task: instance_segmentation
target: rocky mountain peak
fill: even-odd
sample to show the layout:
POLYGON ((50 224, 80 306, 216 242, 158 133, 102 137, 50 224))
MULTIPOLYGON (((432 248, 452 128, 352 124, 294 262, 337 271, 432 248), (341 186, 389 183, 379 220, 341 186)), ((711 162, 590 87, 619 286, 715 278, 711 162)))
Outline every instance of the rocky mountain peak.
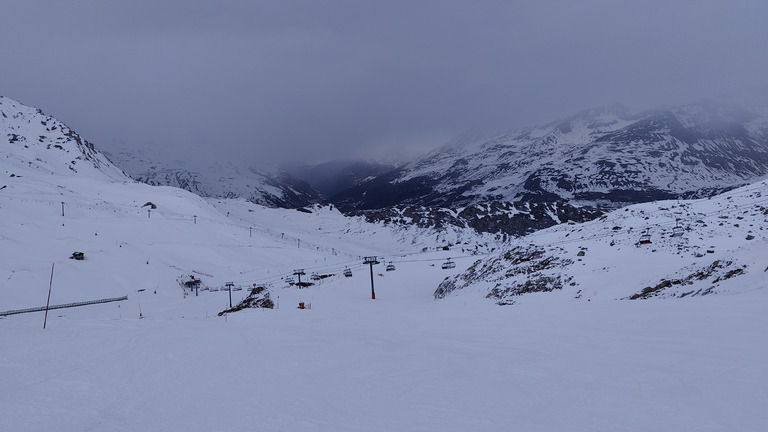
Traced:
POLYGON ((0 141, 3 145, 6 162, 19 169, 34 170, 67 176, 91 176, 119 181, 128 180, 127 176, 110 162, 93 144, 87 141, 61 121, 45 114, 42 110, 30 107, 10 98, 0 96, 0 141))

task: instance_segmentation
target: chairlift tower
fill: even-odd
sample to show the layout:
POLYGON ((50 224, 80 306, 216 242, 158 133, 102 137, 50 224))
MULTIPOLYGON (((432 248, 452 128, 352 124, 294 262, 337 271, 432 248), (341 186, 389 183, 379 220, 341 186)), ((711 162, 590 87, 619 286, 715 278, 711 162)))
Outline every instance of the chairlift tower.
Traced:
POLYGON ((297 276, 298 278, 298 285, 300 289, 302 287, 301 282, 301 276, 306 274, 304 271, 304 269, 296 269, 293 274, 297 276))
POLYGON ((377 260, 377 256, 369 256, 364 258, 364 260, 363 264, 369 264, 370 266, 371 288, 372 299, 375 299, 374 281, 373 272, 373 265, 381 263, 377 260))
POLYGON ((232 308, 232 299, 231 294, 233 286, 234 288, 234 283, 232 282, 228 282, 224 285, 228 288, 229 294, 229 307, 232 308))

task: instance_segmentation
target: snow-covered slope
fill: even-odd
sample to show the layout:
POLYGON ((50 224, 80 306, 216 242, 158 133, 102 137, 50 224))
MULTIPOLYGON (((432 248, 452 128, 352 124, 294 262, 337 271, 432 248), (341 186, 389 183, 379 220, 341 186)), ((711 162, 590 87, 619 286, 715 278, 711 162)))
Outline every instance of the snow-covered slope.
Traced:
POLYGON ((583 264, 582 273, 572 275, 578 286, 539 295, 528 295, 514 308, 496 306, 498 298, 484 299, 493 280, 483 280, 436 302, 433 295, 441 280, 463 273, 482 255, 502 246, 492 238, 457 228, 430 230, 345 217, 333 206, 313 206, 306 211, 266 208, 241 199, 206 199, 177 188, 146 185, 76 159, 76 173, 53 145, 51 149, 1 140, 0 172, 7 172, 0 185, 0 311, 45 305, 50 290, 51 305, 127 296, 127 300, 51 311, 43 330, 44 312, 0 316, 0 431, 89 430, 132 431, 140 430, 381 431, 509 431, 510 427, 528 431, 767 430, 768 376, 765 372, 768 291, 762 271, 765 249, 764 221, 757 214, 766 197, 765 182, 709 201, 664 203, 631 208, 583 225, 567 225, 532 235, 526 240, 548 250, 563 248, 557 258, 583 264), (673 276, 682 280, 710 268, 712 259, 722 260, 702 282, 693 279, 693 288, 739 295, 688 295, 683 301, 670 298, 675 291, 657 291, 659 301, 620 300, 673 276), (248 309, 218 317, 218 313, 242 299, 254 283, 268 288, 275 309, 248 309), (285 281, 299 268, 329 276, 301 290, 285 281), (670 228, 678 216, 689 230, 683 239, 660 238, 660 228, 670 228), (363 264, 363 257, 377 255, 394 264, 396 271, 363 264), (192 274, 204 282, 198 296, 177 281, 192 274), (619 289, 600 279, 609 265, 613 275, 625 270, 619 289), (649 224, 653 243, 637 248, 632 244, 649 224), (74 251, 84 252, 84 261, 68 259, 74 251), (446 260, 457 263, 454 269, 441 269, 446 260), (236 291, 221 290, 230 281, 236 291), (347 266, 354 276, 339 274, 347 266))
POLYGON ((474 254, 494 249, 495 237, 478 235, 472 230, 453 227, 439 230, 369 224, 362 218, 347 217, 331 206, 315 206, 301 210, 268 208, 242 199, 206 199, 179 188, 148 185, 131 180, 82 139, 57 121, 6 99, 0 99, 3 103, 1 118, 14 119, 3 124, 8 133, 0 148, 0 171, 7 174, 0 183, 1 235, 4 259, 0 267, 0 279, 4 280, 1 310, 36 306, 40 301, 37 292, 31 293, 27 287, 39 285, 51 263, 56 263, 57 281, 73 290, 55 292, 51 302, 67 302, 119 296, 131 292, 173 284, 180 275, 203 274, 207 284, 219 286, 230 280, 243 284, 268 283, 279 284, 298 267, 340 275, 345 267, 361 268, 361 256, 370 255, 396 257, 461 244, 474 254), (83 252, 86 258, 83 262, 68 259, 74 251, 83 252), (46 131, 50 136, 37 138, 46 131))
MULTIPOLYGON (((242 200, 207 201, 183 190, 135 183, 109 182, 31 172, 0 192, 0 248, 9 252, 0 264, 0 310, 45 305, 53 263, 51 305, 127 295, 126 301, 51 311, 42 330, 43 312, 0 317, 0 343, 5 347, 0 365, 0 408, 1 430, 250 430, 385 431, 393 430, 466 431, 481 425, 484 431, 508 431, 511 423, 530 431, 570 430, 574 431, 695 429, 705 431, 762 430, 768 427, 765 366, 766 288, 761 267, 750 265, 766 256, 765 239, 749 202, 765 198, 765 184, 703 207, 696 203, 664 203, 665 211, 649 205, 610 215, 605 221, 566 226, 532 236, 530 241, 548 248, 563 247, 560 257, 586 265, 573 290, 528 297, 515 308, 502 308, 477 293, 487 290, 486 281, 436 302, 432 296, 440 280, 466 270, 477 257, 457 249, 420 252, 439 240, 425 234, 388 232, 386 227, 343 217, 328 206, 311 208, 312 213, 260 207, 242 200), (638 250, 631 244, 644 224, 675 224, 666 216, 678 213, 703 219, 710 229, 688 231, 686 255, 701 252, 700 268, 717 258, 734 261, 691 290, 711 285, 740 295, 706 295, 683 300, 616 301, 656 283, 658 275, 693 274, 699 269, 673 253, 638 250), (231 280, 237 288, 266 283, 276 309, 251 309, 219 317, 217 313, 228 308, 229 291, 183 292, 175 279, 191 273, 216 290, 231 280), (375 266, 376 301, 371 300, 369 271, 358 255, 385 254, 397 267, 392 273, 375 266), (283 278, 297 269, 334 275, 302 290, 288 286, 283 278), (600 279, 609 265, 614 275, 626 271, 617 286, 600 279), (750 228, 756 235, 751 249, 735 247, 750 228), (730 204, 729 219, 706 213, 730 204), (611 247, 607 235, 634 230, 611 247), (67 259, 73 250, 85 251, 84 261, 67 259), (348 265, 355 275, 346 279, 337 272, 348 265), (548 244, 582 235, 574 244, 548 244), (447 259, 457 263, 456 269, 440 269, 447 259), (144 202, 152 201, 158 207, 148 215, 144 202), (575 252, 583 247, 589 248, 580 263, 575 252), (725 275, 747 263, 744 274, 725 275), (605 259, 605 249, 624 259, 605 259), (694 248, 703 243, 715 254, 694 248), (66 201, 65 216, 60 215, 61 200, 66 201), (620 222, 622 230, 603 228, 620 222)), ((652 248, 677 249, 653 231, 652 248)), ((246 289, 232 292, 234 303, 246 296, 246 289)))
POLYGON ((455 207, 490 201, 519 201, 550 202, 563 200, 593 204, 601 202, 617 204, 683 197, 707 196, 735 185, 740 185, 768 173, 768 112, 763 105, 752 103, 748 109, 732 103, 706 101, 672 109, 635 114, 620 106, 590 110, 544 126, 505 134, 491 138, 466 139, 449 144, 420 159, 397 170, 350 189, 334 197, 333 201, 344 209, 371 209, 403 204, 455 207))
POLYGON ((0 141, 3 147, 2 155, 6 177, 15 177, 23 173, 48 174, 70 178, 77 176, 105 180, 113 180, 124 181, 129 180, 123 172, 118 169, 91 144, 58 120, 44 114, 41 110, 28 107, 14 100, 0 96, 0 141))
POLYGON ((271 166, 249 164, 245 161, 215 161, 208 164, 196 165, 186 160, 168 160, 152 149, 126 150, 106 152, 110 158, 136 180, 148 184, 178 187, 205 197, 224 198, 244 198, 251 202, 271 207, 296 208, 319 202, 323 198, 305 182, 290 175, 287 171, 271 166))
POLYGON ((458 290, 468 289, 501 304, 515 304, 540 294, 575 301, 593 301, 599 298, 617 299, 680 298, 714 294, 741 293, 768 287, 768 181, 764 180, 712 198, 688 201, 664 201, 628 206, 585 224, 564 224, 518 239, 511 240, 509 246, 496 257, 480 260, 465 272, 442 282, 435 294, 436 298, 443 298, 458 290))

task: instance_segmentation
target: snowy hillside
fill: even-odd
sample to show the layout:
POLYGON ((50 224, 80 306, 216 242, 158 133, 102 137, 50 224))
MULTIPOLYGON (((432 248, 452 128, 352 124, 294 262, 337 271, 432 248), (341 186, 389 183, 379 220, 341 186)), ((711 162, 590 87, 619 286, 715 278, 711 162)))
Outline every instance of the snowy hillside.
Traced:
POLYGON ((507 249, 495 257, 478 261, 465 272, 441 283, 435 294, 436 298, 443 298, 467 287, 500 304, 514 304, 544 293, 558 298, 583 301, 603 297, 612 299, 682 298, 714 294, 741 293, 768 287, 768 181, 763 181, 708 199, 689 201, 662 201, 626 207, 584 224, 564 224, 518 239, 511 240, 507 249))
POLYGON ((0 96, 0 143, 3 143, 3 163, 7 177, 13 177, 21 174, 22 170, 37 174, 48 174, 71 177, 82 174, 103 180, 127 181, 127 176, 115 167, 91 144, 58 120, 44 114, 41 110, 28 107, 14 100, 0 96))
MULTIPOLYGON (((4 250, 25 252, 11 254, 3 262, 0 278, 9 281, 3 296, 3 309, 23 308, 40 303, 36 293, 31 295, 24 287, 38 284, 46 278, 41 269, 57 262, 57 279, 68 285, 84 277, 90 282, 76 291, 75 299, 61 291, 62 300, 85 300, 123 295, 139 287, 150 289, 167 284, 183 274, 205 274, 206 283, 219 286, 229 281, 278 284, 297 267, 339 273, 347 266, 360 269, 363 255, 399 256, 461 244, 474 253, 487 252, 495 247, 495 238, 455 227, 440 230, 367 224, 363 218, 348 218, 331 206, 315 206, 302 210, 266 208, 243 200, 205 199, 178 188, 150 186, 130 180, 95 151, 77 157, 77 142, 62 140, 61 149, 44 141, 33 141, 16 129, 16 133, 2 147, 0 167, 8 175, 0 185, 4 250), (67 259, 75 251, 84 252, 87 259, 83 262, 67 259)), ((49 123, 49 127, 60 129, 60 123, 49 123)))
POLYGON ((768 288, 766 284, 766 182, 758 183, 709 200, 654 203, 631 207, 584 224, 567 224, 504 243, 495 236, 456 226, 429 229, 343 216, 335 206, 317 205, 301 210, 265 208, 242 199, 205 199, 181 189, 132 182, 81 139, 57 139, 62 126, 3 99, 2 114, 30 120, 23 128, 15 124, 0 143, 0 230, 0 345, 0 431, 102 430, 231 431, 510 431, 629 431, 644 430, 757 431, 768 430, 768 376, 765 372, 768 288), (514 288, 525 281, 510 273, 530 270, 563 282, 562 290, 517 296, 514 288), (274 308, 252 308, 218 316, 245 298, 254 284, 268 292, 274 308), (7 311, 45 306, 50 294, 51 306, 108 299, 128 299, 41 312, 3 315, 7 311), (435 291, 447 277, 457 288, 436 302, 435 291), (301 268, 312 285, 301 289, 288 281, 301 268), (685 230, 684 237, 668 237, 677 217, 685 230), (528 264, 506 262, 506 255, 522 258, 532 243, 528 264), (650 286, 653 300, 628 300, 650 286), (634 245, 649 226, 652 244, 634 245), (202 281, 197 292, 184 286, 191 276, 202 281), (365 256, 378 256, 379 265, 363 265, 365 256), (84 260, 69 259, 80 251, 84 260))
POLYGON ((513 132, 490 138, 468 139, 449 144, 410 164, 335 196, 332 200, 344 210, 380 208, 398 204, 456 207, 491 201, 578 202, 594 205, 601 202, 618 204, 684 197, 708 196, 726 188, 747 183, 752 179, 768 174, 768 110, 757 102, 746 109, 731 103, 706 101, 678 108, 635 114, 620 106, 589 110, 545 126, 513 132))
POLYGON ((243 198, 253 203, 271 207, 296 208, 316 203, 322 200, 319 194, 305 182, 297 179, 284 170, 271 166, 250 164, 246 161, 215 161, 208 164, 196 164, 183 160, 170 160, 151 149, 142 150, 121 150, 106 152, 112 161, 138 181, 152 185, 169 186, 181 188, 205 197, 222 198, 243 198))

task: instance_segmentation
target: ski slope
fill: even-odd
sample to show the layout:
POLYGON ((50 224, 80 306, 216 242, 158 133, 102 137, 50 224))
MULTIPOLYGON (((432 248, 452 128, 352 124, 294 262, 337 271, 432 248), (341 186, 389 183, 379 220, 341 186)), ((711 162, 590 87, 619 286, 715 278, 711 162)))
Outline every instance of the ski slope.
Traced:
POLYGON ((647 431, 651 430, 768 431, 767 315, 765 216, 755 213, 767 195, 765 182, 701 204, 707 227, 696 226, 698 217, 689 219, 693 232, 682 255, 670 238, 653 244, 657 252, 634 246, 638 230, 671 222, 668 212, 649 207, 629 208, 584 225, 564 225, 500 245, 493 238, 463 231, 430 231, 374 224, 344 217, 330 207, 312 207, 311 213, 259 207, 241 200, 206 200, 178 189, 137 184, 111 170, 107 176, 46 159, 50 155, 9 146, 0 155, 0 295, 0 311, 46 305, 50 285, 51 305, 126 296, 124 301, 50 311, 43 330, 44 312, 0 316, 0 431, 162 430, 167 431, 512 431, 647 431), (556 291, 515 296, 513 306, 500 307, 487 295, 492 284, 507 282, 506 273, 492 272, 437 301, 434 292, 446 278, 463 278, 476 261, 506 266, 499 256, 532 243, 575 262, 562 270, 578 284, 556 291), (701 244, 719 258, 749 264, 748 272, 723 283, 712 295, 681 298, 671 295, 633 301, 622 299, 663 278, 684 277, 701 244), (276 309, 250 309, 218 317, 229 305, 229 291, 184 292, 176 279, 192 274, 211 289, 232 281, 240 290, 231 292, 233 303, 242 299, 254 283, 268 287, 276 309), (333 275, 304 290, 285 283, 296 269, 333 275), (373 267, 376 299, 371 300, 371 275, 361 259, 372 254, 393 262, 397 270, 386 273, 383 263, 373 267), (721 227, 708 221, 718 219, 718 205, 730 212, 747 211, 752 227, 732 217, 721 227), (444 271, 440 265, 450 257, 458 266, 444 271), (83 262, 68 258, 75 250, 85 253, 83 262), (346 266, 354 272, 349 279, 340 275, 346 266), (582 262, 574 254, 586 248, 582 262), (747 229, 756 237, 746 242, 747 229))
MULTIPOLYGON (((361 221, 336 220, 329 208, 308 214, 294 211, 252 208, 241 202, 211 204, 180 190, 119 183, 69 182, 55 200, 39 183, 35 195, 17 183, 3 198, 2 239, 5 255, 2 266, 3 309, 42 305, 46 300, 51 264, 55 264, 51 304, 128 294, 128 301, 51 311, 44 331, 42 312, 0 318, 3 352, 0 378, 0 430, 263 430, 270 431, 509 430, 703 430, 707 431, 762 430, 768 425, 764 407, 768 399, 764 336, 768 322, 764 312, 766 289, 756 289, 736 295, 715 295, 692 299, 619 301, 598 284, 583 287, 595 291, 590 302, 557 292, 534 295, 515 306, 501 307, 471 291, 434 301, 433 291, 446 276, 458 275, 478 258, 452 250, 419 252, 434 239, 429 235, 410 254, 395 233, 381 234, 382 226, 367 227, 369 235, 352 230, 332 233, 332 228, 354 223, 358 230, 366 230, 361 221), (215 315, 228 307, 228 291, 208 292, 185 296, 174 278, 192 271, 212 287, 232 279, 240 285, 268 281, 277 310, 252 309, 221 317, 215 315), (353 278, 331 277, 306 290, 290 287, 279 279, 297 267, 337 270, 349 264, 353 278), (376 300, 370 300, 370 275, 355 255, 366 253, 391 255, 398 270, 386 273, 381 264, 374 268, 376 300), (258 215, 250 233, 238 216, 258 215), (73 250, 85 251, 85 261, 67 259, 73 250), (439 265, 451 256, 457 268, 443 271, 439 265), (159 207, 148 215, 143 201, 154 202, 159 207), (60 216, 62 195, 65 202, 65 217, 60 216), (296 309, 304 301, 311 309, 296 309), (381 238, 392 239, 382 248, 381 238)), ((232 292, 235 303, 245 295, 246 290, 232 292)))

